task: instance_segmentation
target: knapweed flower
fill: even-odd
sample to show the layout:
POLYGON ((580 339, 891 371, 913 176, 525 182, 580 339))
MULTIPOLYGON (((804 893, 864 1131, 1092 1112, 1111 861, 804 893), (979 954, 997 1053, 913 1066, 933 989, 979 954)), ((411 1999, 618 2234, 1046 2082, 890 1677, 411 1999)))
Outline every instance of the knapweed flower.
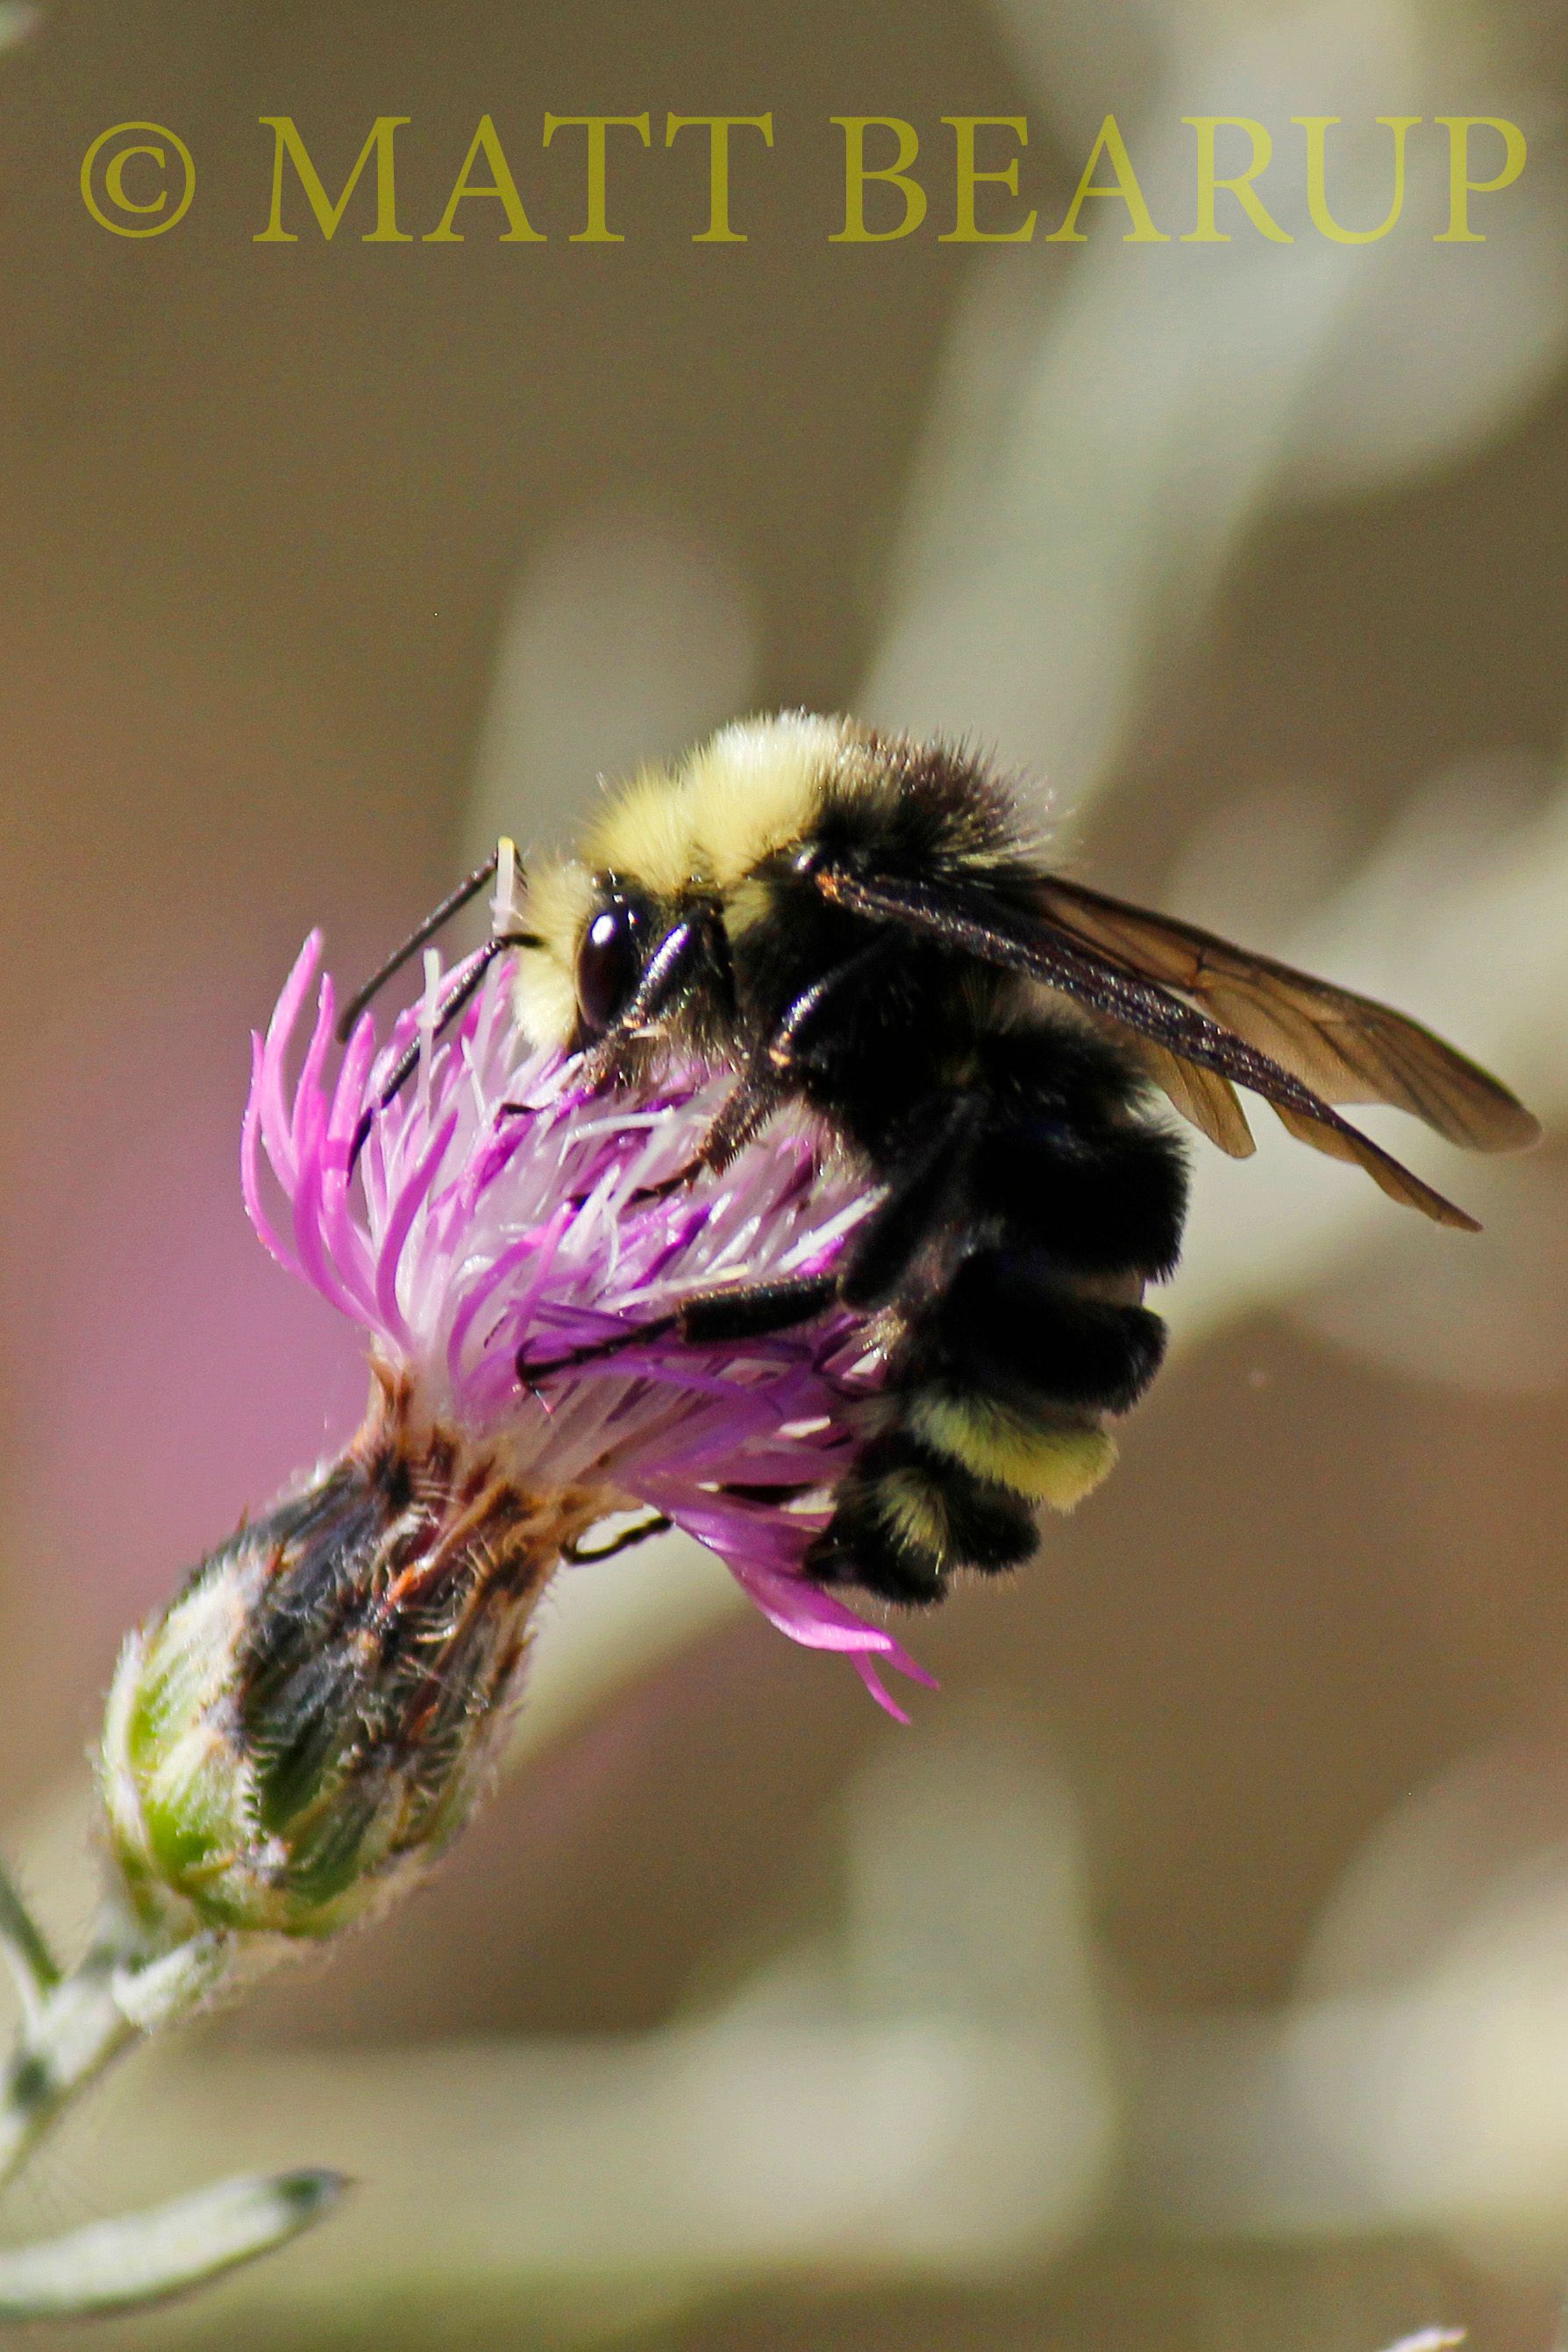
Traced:
POLYGON ((886 1706, 879 1664, 920 1675, 893 1638, 802 1577, 801 1561, 874 1412, 879 1356, 859 1319, 837 1309, 795 1331, 698 1346, 671 1328, 671 1311, 694 1290, 828 1271, 872 1200, 850 1174, 823 1169, 807 1136, 781 1119, 721 1173, 685 1174, 729 1082, 700 1072, 595 1097, 574 1083, 573 1064, 529 1051, 511 1020, 505 960, 495 962, 460 1022, 437 1039, 437 975, 379 1052, 366 1014, 331 1071, 334 996, 327 976, 296 1077, 287 1068, 321 952, 312 938, 295 966, 256 1055, 241 1147, 244 1197, 256 1231, 278 1261, 367 1332, 372 1376, 368 1416, 348 1449, 203 1562, 161 1620, 126 1646, 110 1703, 103 1777, 115 1853, 142 1917, 179 1935, 205 1924, 321 1936, 401 1886, 459 1827, 487 1774, 521 1685, 531 1615, 547 1580, 599 1522, 630 1511, 672 1522, 714 1550, 771 1621, 799 1643, 846 1653, 886 1706), (393 1101, 377 1108, 399 1055, 421 1037, 418 1072, 393 1101))

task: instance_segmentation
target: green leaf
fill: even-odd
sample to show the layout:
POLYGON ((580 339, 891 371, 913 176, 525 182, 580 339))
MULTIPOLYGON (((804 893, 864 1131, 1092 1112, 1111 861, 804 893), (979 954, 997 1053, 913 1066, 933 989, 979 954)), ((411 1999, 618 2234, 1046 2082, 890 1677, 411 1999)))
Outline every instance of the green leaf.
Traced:
POLYGON ((311 2169, 274 2176, 240 2178, 132 2216, 88 2226, 50 2241, 0 2252, 0 2323, 88 2315, 144 2305, 205 2284, 236 2266, 285 2244, 331 2212, 347 2184, 335 2171, 311 2169))

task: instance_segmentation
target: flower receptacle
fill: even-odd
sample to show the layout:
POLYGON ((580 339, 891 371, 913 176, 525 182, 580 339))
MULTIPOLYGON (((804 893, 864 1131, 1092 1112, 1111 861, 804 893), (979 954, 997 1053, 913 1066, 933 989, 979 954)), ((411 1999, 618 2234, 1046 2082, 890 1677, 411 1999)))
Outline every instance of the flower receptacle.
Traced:
POLYGON ((129 1897, 143 1922, 175 1938, 211 1927, 304 1938, 324 1937, 403 1891, 457 1832, 483 1785, 523 1673, 530 1615, 563 1549, 605 1507, 584 1491, 537 1497, 438 1428, 414 1431, 397 1389, 378 1381, 367 1423, 345 1455, 204 1561, 163 1616, 124 1646, 106 1711, 101 1776, 112 1850, 129 1897))

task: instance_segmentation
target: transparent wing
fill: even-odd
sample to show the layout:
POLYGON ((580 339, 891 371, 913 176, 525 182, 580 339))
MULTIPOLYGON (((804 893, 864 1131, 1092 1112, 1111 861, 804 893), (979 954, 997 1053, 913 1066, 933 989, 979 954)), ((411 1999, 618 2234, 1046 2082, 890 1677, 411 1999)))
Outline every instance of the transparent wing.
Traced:
POLYGON ((1455 1144, 1482 1151, 1515 1150, 1539 1139, 1539 1123, 1498 1080, 1421 1024, 1379 1003, 1237 947, 1201 929, 1127 904, 1081 886, 1053 877, 1040 890, 1041 909, 1053 928, 1126 970, 1191 999, 1233 1034, 1267 1054, 1331 1104, 1382 1103, 1413 1113, 1455 1144))
MULTIPOLYGON (((1184 1113, 1232 1155, 1244 1157, 1253 1141, 1233 1087, 1242 1086, 1268 1099, 1292 1134, 1319 1150, 1362 1166, 1390 1197, 1445 1224, 1477 1231, 1476 1221, 1341 1117, 1331 1100, 1293 1066, 1302 1058, 1300 1037, 1282 1037, 1292 1060, 1280 1059, 1237 1025, 1227 1007, 1241 995, 1239 980, 1233 982, 1225 1018, 1184 999, 1203 993, 1189 975, 1205 976, 1197 950, 1221 950, 1243 973, 1253 971, 1253 961, 1205 935, 1051 879, 1043 883, 1040 912, 1022 911, 986 892, 942 883, 857 876, 828 866, 816 877, 825 896, 868 918, 922 930, 984 961, 1062 991, 1096 1013, 1132 1033, 1142 1062, 1184 1113), (1064 907, 1073 911, 1072 927, 1061 919, 1064 907)), ((1426 1048, 1424 1062, 1445 1071, 1441 1087, 1430 1080, 1413 1101, 1407 1081, 1370 1077, 1342 1051, 1332 1059, 1322 1044, 1314 1049, 1332 1087, 1373 1088, 1340 1098, 1379 1100, 1415 1109, 1455 1139, 1498 1150, 1532 1140, 1536 1122, 1495 1081, 1413 1023, 1360 998, 1322 988, 1340 1007, 1364 1007, 1426 1048), (1462 1122, 1452 1106, 1455 1088, 1469 1108, 1462 1122), (1434 1116, 1427 1100, 1444 1105, 1443 1117, 1434 1116)), ((1310 991, 1323 986, 1280 966, 1266 968, 1310 991)), ((1277 1014, 1270 1035, 1280 1037, 1283 1024, 1277 1014)))

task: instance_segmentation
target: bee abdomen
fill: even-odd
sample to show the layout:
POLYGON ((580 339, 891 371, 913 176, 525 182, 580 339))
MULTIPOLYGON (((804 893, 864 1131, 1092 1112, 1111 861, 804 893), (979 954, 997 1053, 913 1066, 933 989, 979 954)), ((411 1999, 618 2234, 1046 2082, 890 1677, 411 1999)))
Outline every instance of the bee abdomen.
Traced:
POLYGON ((990 1397, 1026 1406, 1037 1397, 1063 1406, 1119 1412, 1127 1411, 1149 1386, 1163 1359, 1165 1333, 1162 1320, 1141 1304, 1118 1303, 1087 1294, 1071 1284, 1054 1259, 1034 1246, 983 1250, 963 1260, 941 1297, 933 1318, 938 1356, 948 1375, 990 1397))
POLYGON ((932 1447, 978 1475, 1005 1486, 1034 1503, 1044 1503, 1061 1512, 1070 1510, 1108 1475, 1116 1458, 1115 1442, 1094 1417, 1055 1411, 1043 1402, 1023 1408, 954 1381, 934 1381, 911 1392, 906 1401, 907 1423, 932 1447))
POLYGON ((858 1582, 896 1601, 939 1600, 955 1570, 1012 1567, 1036 1548, 1035 1509, 1070 1510, 1108 1474, 1116 1454, 1106 1419, 1130 1410, 1157 1374, 1165 1346, 1164 1324, 1142 1304, 1144 1283, 1172 1271, 1178 1255, 1185 1202, 1185 1160, 1175 1139, 1140 1118, 1136 1076, 1096 1039, 1046 1027, 1009 1029, 985 1039, 976 1081, 956 1100, 933 1092, 900 1142, 890 1200, 869 1226, 865 1262, 880 1278, 871 1285, 854 1263, 841 1288, 852 1304, 885 1293, 889 1257, 902 1329, 882 1389, 883 1434, 862 1454, 805 1566, 823 1580, 858 1582))
POLYGON ((1037 1247, 983 1249, 963 1261, 931 1311, 902 1382, 901 1421, 925 1443, 978 1475, 1061 1510, 1070 1509, 1107 1474, 1115 1458, 1115 1444, 1101 1424, 1103 1415, 1126 1412, 1152 1381, 1163 1357, 1165 1335, 1161 1319, 1142 1306, 1086 1295, 1037 1247))
POLYGON ((1085 1295, 1042 1250, 1028 1245, 982 1249, 968 1256, 917 1322, 885 1391, 894 1425, 867 1449, 838 1495, 834 1517, 807 1555, 806 1572, 822 1581, 858 1582, 895 1601, 918 1604, 940 1600, 953 1570, 966 1567, 991 1572, 1020 1564, 1036 1549, 1035 1507, 1069 1510, 1108 1474, 1117 1451, 1102 1416, 1127 1410, 1152 1380, 1163 1352, 1164 1326, 1142 1306, 1085 1295))
POLYGON ((922 1604, 941 1598, 950 1571, 963 1565, 992 1573, 1018 1565, 1034 1551, 1037 1535, 1028 1503, 1006 1483, 985 1479, 948 1451, 925 1444, 907 1428, 896 1428, 869 1444, 840 1491, 833 1521, 815 1540, 806 1557, 806 1572, 818 1581, 860 1583, 893 1601, 922 1604))
POLYGON ((976 1150, 972 1180, 975 1209, 1048 1244, 1059 1262, 1089 1273, 1131 1271, 1158 1279, 1173 1271, 1179 1253, 1186 1199, 1184 1156, 1174 1138, 1157 1128, 1132 1124, 1094 1130, 1042 1112, 988 1129, 976 1150))

